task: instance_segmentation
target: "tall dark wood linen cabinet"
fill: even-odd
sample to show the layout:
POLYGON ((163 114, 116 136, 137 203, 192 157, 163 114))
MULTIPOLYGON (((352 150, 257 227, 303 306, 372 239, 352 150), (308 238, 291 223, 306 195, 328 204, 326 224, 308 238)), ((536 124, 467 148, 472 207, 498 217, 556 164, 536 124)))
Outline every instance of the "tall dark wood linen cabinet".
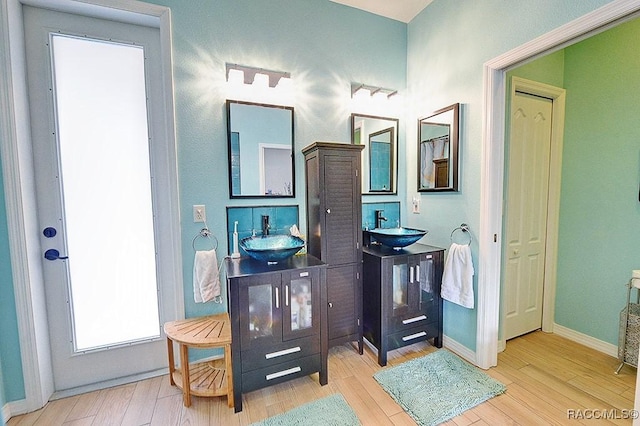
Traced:
POLYGON ((357 341, 359 353, 363 353, 362 280, 362 243, 361 158, 362 145, 327 142, 316 142, 302 149, 305 159, 307 226, 307 248, 309 253, 328 264, 326 276, 328 299, 328 348, 347 342, 357 341))

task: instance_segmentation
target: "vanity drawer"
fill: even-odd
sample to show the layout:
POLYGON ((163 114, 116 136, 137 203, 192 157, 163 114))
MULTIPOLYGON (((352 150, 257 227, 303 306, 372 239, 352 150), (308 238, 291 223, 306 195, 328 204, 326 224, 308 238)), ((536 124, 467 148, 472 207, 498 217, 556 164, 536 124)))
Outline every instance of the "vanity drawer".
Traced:
POLYGON ((389 333, 400 333, 412 328, 436 321, 437 322, 438 315, 431 310, 424 310, 397 317, 390 317, 388 320, 388 327, 389 333))
POLYGON ((304 338, 288 341, 262 348, 246 351, 242 351, 242 371, 245 372, 271 366, 304 357, 316 354, 320 352, 320 342, 317 336, 304 338))
POLYGON ((397 332, 387 335, 387 350, 389 351, 421 341, 436 337, 438 336, 439 329, 437 321, 436 321, 405 329, 401 332, 397 332))
POLYGON ((321 370, 321 358, 319 353, 314 355, 276 364, 260 369, 242 373, 242 392, 249 392, 258 389, 287 381, 292 379, 309 375, 321 370))

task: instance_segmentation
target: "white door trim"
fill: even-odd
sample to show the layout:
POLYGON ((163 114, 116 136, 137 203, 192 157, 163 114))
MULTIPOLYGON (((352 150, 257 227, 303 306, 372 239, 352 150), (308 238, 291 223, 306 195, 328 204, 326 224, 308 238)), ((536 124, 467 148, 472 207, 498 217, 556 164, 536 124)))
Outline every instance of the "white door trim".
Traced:
POLYGON ((476 346, 476 359, 478 367, 487 368, 497 365, 499 315, 500 317, 500 298, 502 235, 505 116, 506 101, 505 96, 505 74, 507 70, 537 57, 562 48, 619 24, 621 21, 631 19, 633 14, 640 10, 640 0, 616 0, 600 8, 491 60, 484 64, 482 148, 479 247, 478 308, 476 346))
MULTIPOLYGON (((20 405, 27 412, 43 407, 53 393, 53 382, 48 331, 46 321, 39 235, 39 227, 36 218, 33 164, 31 156, 27 87, 25 65, 22 4, 138 24, 151 25, 160 29, 164 94, 164 112, 166 119, 167 163, 168 175, 177 177, 177 157, 175 140, 170 8, 135 1, 113 0, 8 0, 0 3, 0 71, 5 76, 0 85, 0 119, 3 143, 1 148, 10 250, 25 387, 25 403, 20 405)), ((169 273, 175 284, 174 294, 176 319, 184 317, 179 209, 177 179, 169 179, 164 190, 170 206, 168 213, 169 228, 164 230, 171 242, 169 256, 177 261, 169 273)))

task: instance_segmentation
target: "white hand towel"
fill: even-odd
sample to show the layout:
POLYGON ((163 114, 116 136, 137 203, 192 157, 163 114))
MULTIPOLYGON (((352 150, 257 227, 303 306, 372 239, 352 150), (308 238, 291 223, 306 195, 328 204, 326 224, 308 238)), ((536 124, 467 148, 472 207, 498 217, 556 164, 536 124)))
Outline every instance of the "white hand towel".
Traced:
POLYGON ((194 295, 194 299, 196 303, 203 303, 212 300, 220 295, 220 284, 216 253, 215 249, 207 251, 196 251, 194 261, 193 279, 194 295))
POLYGON ((442 298, 467 308, 474 309, 474 304, 473 277, 474 273, 471 252, 469 245, 464 245, 453 243, 449 250, 444 269, 441 291, 442 298))

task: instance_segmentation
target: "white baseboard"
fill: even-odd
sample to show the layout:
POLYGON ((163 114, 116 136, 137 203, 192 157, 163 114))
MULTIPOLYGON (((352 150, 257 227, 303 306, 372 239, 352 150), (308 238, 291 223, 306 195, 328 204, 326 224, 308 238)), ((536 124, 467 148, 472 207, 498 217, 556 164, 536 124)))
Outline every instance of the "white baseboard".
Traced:
POLYGON ((497 346, 498 353, 503 352, 506 348, 506 342, 504 339, 500 339, 499 341, 498 339, 498 348, 497 346))
POLYGON ((553 329, 553 333, 578 343, 616 358, 618 357, 618 346, 600 340, 587 335, 554 323, 553 329))
POLYGON ((11 417, 28 413, 27 407, 27 403, 26 399, 21 399, 23 400, 19 400, 6 403, 2 408, 2 418, 6 424, 11 417))
POLYGON ((468 348, 455 340, 450 338, 446 335, 443 335, 443 346, 456 354, 472 364, 477 366, 477 360, 476 353, 472 351, 468 348))
POLYGON ((168 374, 168 368, 163 368, 157 370, 125 377, 106 381, 87 385, 61 391, 57 391, 50 397, 50 401, 77 395, 103 389, 139 381, 163 375, 168 374))
MULTIPOLYGON (((587 335, 554 323, 552 332, 560 336, 585 346, 616 358, 618 357, 618 346, 608 343, 587 335)), ((458 342, 445 335, 443 337, 443 346, 455 353, 469 362, 476 365, 476 353, 458 342)), ((498 352, 504 351, 506 343, 503 339, 498 342, 498 352)))

